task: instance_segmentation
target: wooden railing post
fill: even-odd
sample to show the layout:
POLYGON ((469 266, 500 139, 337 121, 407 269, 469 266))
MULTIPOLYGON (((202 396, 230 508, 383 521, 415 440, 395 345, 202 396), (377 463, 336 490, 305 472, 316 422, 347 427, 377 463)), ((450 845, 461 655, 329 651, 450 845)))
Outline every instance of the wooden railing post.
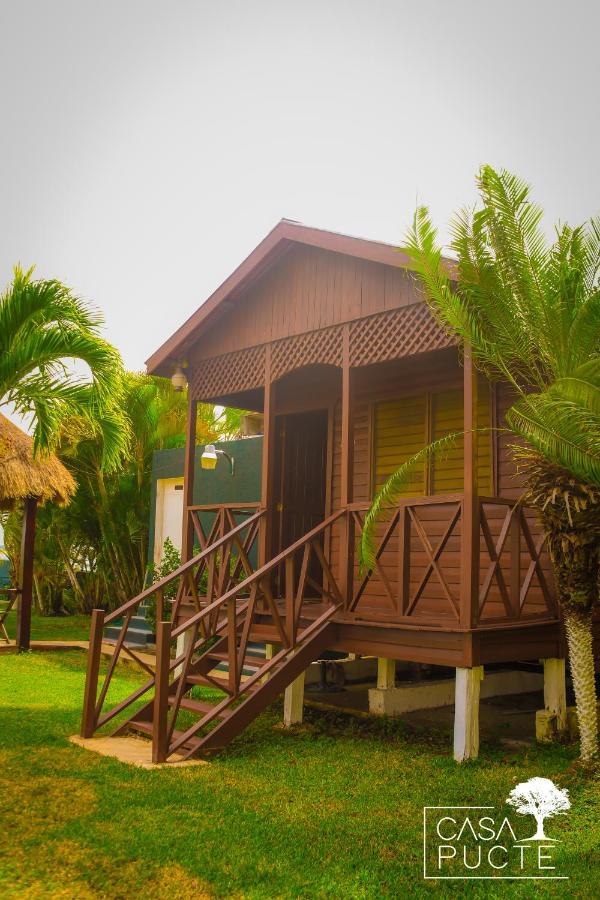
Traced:
POLYGON ((156 663, 155 678, 155 690, 153 716, 152 745, 152 763, 162 763, 166 761, 168 752, 168 708, 171 624, 167 621, 160 621, 157 626, 156 663))
POLYGON ((155 622, 158 623, 164 619, 164 588, 157 588, 155 595, 156 600, 155 603, 155 622))
POLYGON ((195 532, 192 517, 189 508, 194 502, 194 483, 196 447, 197 400, 192 396, 191 377, 191 368, 188 372, 188 407, 186 429, 186 439, 184 463, 183 517, 182 528, 182 543, 181 558, 182 562, 186 562, 193 556, 194 536, 195 532))
POLYGON ((229 689, 232 696, 236 696, 238 692, 239 686, 237 632, 237 620, 236 616, 237 608, 237 601, 235 596, 227 598, 227 628, 228 650, 228 679, 229 689))
POLYGON ((271 347, 268 343, 265 349, 265 365, 263 419, 263 438, 261 472, 261 508, 265 511, 260 523, 258 557, 259 567, 266 564, 272 553, 272 534, 274 510, 274 469, 276 432, 275 431, 275 384, 272 380, 271 365, 271 347))
POLYGON ((521 565, 521 518, 522 512, 519 506, 515 505, 512 510, 510 528, 510 604, 513 615, 518 618, 520 614, 521 565))
POLYGON ((345 591, 342 587, 342 595, 344 599, 347 609, 352 602, 354 594, 354 578, 356 547, 356 522, 353 514, 348 510, 346 517, 346 534, 347 554, 345 564, 345 591))
MULTIPOLYGON (((341 408, 341 416, 340 505, 342 509, 347 509, 353 498, 354 452, 354 435, 352 409, 352 372, 350 364, 350 338, 349 325, 345 324, 343 332, 342 387, 341 408)), ((340 525, 340 588, 344 601, 345 608, 349 609, 352 603, 354 559, 355 521, 352 514, 349 510, 340 525)))
POLYGON ((19 582, 20 593, 17 605, 16 638, 16 644, 19 650, 27 652, 30 648, 31 617, 33 586, 33 575, 35 532, 37 505, 37 498, 28 498, 25 502, 22 527, 20 563, 19 582))
POLYGON ((294 556, 290 555, 285 560, 285 614, 287 630, 290 646, 293 647, 296 642, 296 622, 295 599, 295 565, 294 556))
POLYGON ((397 579, 399 598, 398 606, 400 615, 406 615, 409 604, 410 566, 410 554, 411 550, 410 543, 410 520, 407 506, 403 505, 399 511, 398 552, 398 575, 397 579))
POLYGON ((96 725, 96 711, 97 693, 101 652, 101 647, 104 624, 104 610, 95 608, 92 612, 88 653, 82 721, 80 733, 82 738, 92 738, 96 725))
POLYGON ((477 474, 478 443, 477 426, 477 373, 474 368, 470 346, 465 345, 463 381, 464 387, 464 476, 461 535, 461 586, 460 623, 463 628, 470 629, 477 624, 479 616, 480 516, 477 474))

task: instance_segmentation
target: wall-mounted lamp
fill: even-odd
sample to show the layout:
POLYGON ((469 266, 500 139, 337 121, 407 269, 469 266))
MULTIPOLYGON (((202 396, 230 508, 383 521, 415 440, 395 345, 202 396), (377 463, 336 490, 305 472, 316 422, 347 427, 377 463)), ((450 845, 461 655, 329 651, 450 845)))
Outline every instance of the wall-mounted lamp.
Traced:
POLYGON ((233 457, 225 451, 218 449, 212 444, 205 445, 205 447, 200 459, 201 467, 206 470, 215 470, 219 457, 224 457, 228 459, 231 467, 231 475, 234 476, 235 461, 233 457))
POLYGON ((182 392, 185 388, 187 384, 187 379, 181 364, 178 364, 171 378, 171 382, 174 390, 177 392, 182 392))

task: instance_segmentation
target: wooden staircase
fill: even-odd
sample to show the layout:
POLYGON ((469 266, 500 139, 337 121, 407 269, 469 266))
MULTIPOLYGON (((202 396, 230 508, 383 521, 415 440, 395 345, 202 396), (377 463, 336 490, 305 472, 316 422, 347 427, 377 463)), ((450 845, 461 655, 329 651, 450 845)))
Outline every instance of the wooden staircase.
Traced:
POLYGON ((204 547, 192 560, 109 616, 108 621, 120 616, 123 624, 104 681, 98 695, 100 646, 104 617, 102 610, 94 610, 92 625, 81 736, 86 737, 125 712, 114 734, 136 732, 152 739, 154 762, 220 750, 228 744, 331 644, 334 628, 332 620, 344 601, 325 555, 325 541, 330 539, 332 525, 344 513, 340 510, 255 572, 250 563, 250 549, 257 536, 260 511, 238 523, 229 518, 230 529, 215 540, 204 536, 204 547), (159 621, 155 671, 140 660, 124 640, 129 619, 152 592, 158 592, 158 600, 177 583, 172 620, 159 621), (121 651, 130 654, 149 673, 150 679, 110 710, 104 711, 109 684, 121 651), (277 647, 271 659, 257 655, 256 642, 267 642, 277 647), (179 624, 178 610, 193 599, 195 613, 179 624), (198 688, 218 689, 219 695, 214 703, 198 696, 198 688), (184 636, 185 650, 173 659, 170 652, 174 640, 184 636), (200 596, 200 584, 208 584, 207 594, 200 596), (320 577, 315 580, 315 562, 320 568, 320 577), (138 708, 133 708, 143 697, 146 701, 138 708))
MULTIPOLYGON (((329 620, 335 609, 331 606, 318 622, 307 622, 300 630, 295 648, 282 650, 273 660, 250 653, 240 655, 239 632, 235 645, 236 658, 242 659, 243 668, 253 671, 237 686, 231 683, 231 671, 224 673, 216 671, 216 667, 230 659, 229 638, 224 637, 187 666, 184 672, 170 683, 167 696, 170 720, 167 728, 168 754, 177 753, 187 758, 201 751, 213 751, 221 749, 235 737, 287 687, 326 647, 331 635, 329 620), (190 695, 197 686, 220 690, 224 696, 215 702, 197 699, 190 695), (196 720, 183 730, 175 727, 177 712, 188 712, 196 720)), ((155 701, 151 701, 127 720, 118 730, 118 734, 132 731, 153 737, 155 701)), ((271 640, 275 641, 279 636, 275 627, 271 627, 271 640)), ((263 625, 259 633, 264 634, 267 626, 263 625)))

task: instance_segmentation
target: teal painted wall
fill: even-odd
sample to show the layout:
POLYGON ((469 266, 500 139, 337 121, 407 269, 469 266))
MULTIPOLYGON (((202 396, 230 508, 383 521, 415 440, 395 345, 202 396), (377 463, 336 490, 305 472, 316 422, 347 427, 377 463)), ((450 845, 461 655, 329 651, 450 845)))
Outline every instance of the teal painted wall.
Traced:
MULTIPOLYGON (((231 476, 229 464, 226 459, 220 459, 215 470, 209 471, 201 469, 200 458, 204 446, 196 446, 196 462, 194 484, 194 503, 200 505, 233 502, 256 502, 260 500, 261 488, 262 436, 256 436, 233 441, 217 443, 216 447, 227 451, 235 459, 235 476, 231 476)), ((184 448, 158 451, 154 454, 152 473, 152 483, 149 534, 149 560, 153 557, 157 485, 158 479, 183 477, 184 465, 184 448)), ((209 521, 204 521, 204 527, 209 526, 209 521)))

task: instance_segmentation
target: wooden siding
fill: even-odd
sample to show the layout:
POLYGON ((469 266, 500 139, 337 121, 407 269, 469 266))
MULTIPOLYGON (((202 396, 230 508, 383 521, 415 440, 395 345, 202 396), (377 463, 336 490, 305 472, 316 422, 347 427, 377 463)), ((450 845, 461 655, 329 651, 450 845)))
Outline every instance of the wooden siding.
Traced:
MULTIPOLYGON (((372 498, 374 457, 373 411, 378 402, 388 409, 399 403, 411 402, 411 453, 416 447, 418 433, 424 421, 413 409, 415 392, 442 396, 441 389, 455 401, 462 396, 462 372, 455 353, 437 354, 437 365, 432 366, 429 360, 409 360, 406 365, 371 367, 363 372, 353 401, 354 445, 353 501, 367 505, 372 498)), ((510 455, 510 445, 515 439, 501 433, 489 438, 480 458, 480 492, 482 496, 516 499, 522 495, 522 485, 510 455), (496 463, 497 492, 493 490, 492 460, 496 463)), ((431 576, 414 611, 415 621, 457 624, 452 607, 435 577, 431 576)), ((383 580, 374 574, 359 604, 357 614, 373 621, 382 615, 392 616, 392 606, 383 580)), ((460 581, 461 521, 453 529, 440 560, 440 567, 451 592, 459 596, 460 581)), ((417 515, 433 548, 443 536, 452 515, 452 507, 441 503, 424 509, 417 515)), ((334 409, 334 444, 332 474, 332 497, 334 510, 340 503, 340 469, 341 411, 339 402, 334 409)), ((427 569, 428 559, 421 542, 413 530, 411 537, 411 567, 409 591, 415 593, 427 569)), ((393 535, 380 561, 393 592, 399 592, 397 572, 399 550, 397 536, 393 535)), ((523 607, 523 615, 549 618, 549 613, 535 574, 523 607)), ((492 622, 507 615, 495 577, 481 614, 481 622, 492 622)), ((482 508, 494 545, 498 542, 507 511, 507 507, 487 502, 482 508)), ((510 402, 510 395, 503 385, 495 389, 495 409, 498 423, 503 424, 504 413, 510 402)), ((482 533, 480 546, 481 554, 480 588, 484 583, 491 561, 482 533)), ((501 557, 500 568, 506 582, 510 583, 510 538, 501 557)), ((339 564, 340 527, 334 529, 331 544, 331 555, 334 568, 339 564)), ((525 539, 521 536, 521 579, 525 578, 530 561, 525 539)), ((535 541, 540 533, 534 514, 527 512, 526 518, 535 541)), ((448 479, 441 482, 444 492, 459 492, 463 486, 448 479)), ((549 561, 544 553, 543 562, 548 581, 553 581, 549 561)), ((377 531, 378 540, 382 537, 386 526, 382 522, 377 531)), ((359 578, 359 569, 355 564, 355 583, 359 578)), ((423 477, 418 485, 422 493, 423 477)), ((425 444, 425 427, 421 445, 425 444)))
POLYGON ((193 362, 271 341, 358 319, 389 310, 411 305, 421 299, 413 277, 405 270, 312 247, 294 246, 267 272, 231 303, 231 308, 194 347, 190 356, 193 362))

